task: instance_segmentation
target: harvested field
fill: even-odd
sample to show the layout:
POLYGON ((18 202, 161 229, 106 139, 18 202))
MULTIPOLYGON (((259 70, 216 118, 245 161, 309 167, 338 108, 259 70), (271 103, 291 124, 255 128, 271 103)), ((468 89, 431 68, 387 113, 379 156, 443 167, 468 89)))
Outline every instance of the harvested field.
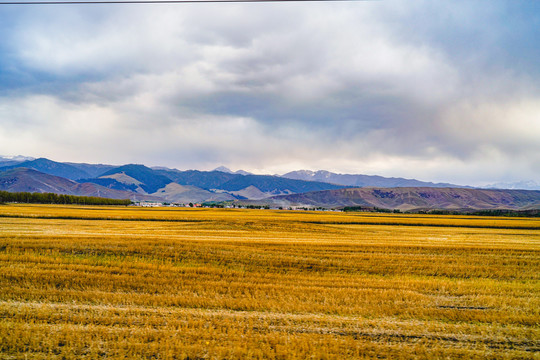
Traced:
POLYGON ((451 358, 540 359, 540 219, 452 216, 219 209, 92 207, 0 204, 0 359, 86 359, 105 358, 166 359, 241 359, 451 358))

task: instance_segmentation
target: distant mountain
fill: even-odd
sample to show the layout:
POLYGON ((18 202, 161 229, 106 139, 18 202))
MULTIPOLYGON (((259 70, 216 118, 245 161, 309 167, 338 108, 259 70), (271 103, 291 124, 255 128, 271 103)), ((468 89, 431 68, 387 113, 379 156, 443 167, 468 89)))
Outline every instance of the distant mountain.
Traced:
POLYGON ((218 202, 221 201, 233 200, 237 198, 226 193, 215 193, 190 185, 182 185, 172 182, 157 191, 152 195, 161 197, 162 198, 169 202, 182 203, 197 202, 195 203, 214 201, 218 202))
MULTIPOLYGON (((114 168, 116 168, 119 166, 100 164, 95 164, 77 163, 73 163, 69 162, 67 163, 63 163, 72 166, 88 174, 90 178, 94 178, 98 177, 104 173, 114 168)), ((78 180, 83 178, 78 178, 80 179, 75 179, 78 180)))
POLYGON ((0 168, 7 168, 17 164, 21 162, 22 161, 16 161, 8 159, 2 158, 0 158, 0 168))
POLYGON ((0 155, 0 168, 15 165, 20 163, 26 161, 34 160, 34 158, 20 155, 14 156, 10 156, 0 155))
POLYGON ((408 187, 410 188, 352 188, 314 192, 273 197, 267 200, 282 206, 298 205, 335 208, 339 207, 352 206, 374 207, 390 209, 410 210, 439 209, 455 210, 478 209, 518 209, 522 210, 535 209, 540 209, 540 191, 516 190, 497 190, 454 188, 408 187))
POLYGON ((155 170, 156 173, 162 175, 181 185, 192 185, 206 190, 215 189, 221 189, 221 185, 237 177, 241 177, 242 175, 228 173, 217 171, 207 171, 189 170, 185 171, 173 170, 155 170))
POLYGON ((254 187, 264 193, 271 195, 287 194, 300 193, 312 191, 335 189, 342 188, 342 186, 321 182, 297 180, 267 175, 243 175, 233 178, 225 183, 221 184, 220 189, 231 191, 238 191, 246 189, 250 187, 254 187))
POLYGON ((230 174, 234 173, 233 171, 228 168, 224 166, 220 166, 216 168, 212 171, 218 171, 228 173, 232 173, 230 174))
POLYGON ((19 162, 35 160, 35 158, 21 155, 12 156, 0 155, 0 161, 7 160, 19 162))
POLYGON ((113 168, 100 175, 100 178, 111 178, 125 184, 132 184, 136 185, 146 193, 148 194, 153 193, 171 183, 171 179, 159 173, 159 170, 154 170, 143 165, 131 164, 113 168))
POLYGON ((484 187, 484 188, 491 189, 511 189, 534 190, 540 190, 540 182, 530 180, 530 181, 509 182, 505 182, 497 183, 490 185, 484 187))
POLYGON ((233 172, 233 171, 228 168, 224 166, 221 166, 217 168, 212 171, 218 171, 232 174, 249 175, 254 175, 251 173, 247 172, 243 170, 238 170, 233 172))
POLYGON ((413 179, 397 178, 389 178, 375 175, 345 174, 339 174, 321 170, 315 172, 308 170, 299 170, 284 174, 282 177, 308 181, 318 181, 347 186, 364 187, 448 187, 459 188, 464 186, 445 183, 439 183, 425 182, 413 179))
POLYGON ((85 196, 93 196, 117 199, 148 200, 158 199, 150 196, 144 196, 130 192, 111 189, 92 183, 80 183, 64 178, 47 174, 28 168, 14 168, 0 173, 0 190, 12 192, 27 192, 50 193, 85 196))
POLYGON ((33 169, 46 174, 57 176, 73 180, 92 177, 90 174, 85 171, 81 170, 74 166, 64 163, 57 162, 44 158, 41 158, 33 160, 20 162, 14 165, 6 166, 0 168, 0 171, 4 171, 9 169, 18 168, 28 168, 33 169))
POLYGON ((243 170, 238 170, 234 172, 235 174, 246 175, 255 175, 251 173, 243 170))

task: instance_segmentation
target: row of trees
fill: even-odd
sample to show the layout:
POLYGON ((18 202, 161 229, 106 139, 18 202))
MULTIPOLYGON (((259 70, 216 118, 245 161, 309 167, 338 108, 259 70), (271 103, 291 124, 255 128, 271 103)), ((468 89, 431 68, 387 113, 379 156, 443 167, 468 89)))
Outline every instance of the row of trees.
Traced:
POLYGON ((79 196, 50 193, 39 193, 19 192, 13 193, 4 191, 0 191, 0 203, 14 202, 21 203, 59 204, 99 205, 124 205, 126 206, 131 204, 131 200, 127 199, 114 199, 95 197, 79 196))
MULTIPOLYGON (((540 217, 540 209, 523 210, 501 209, 471 210, 473 209, 453 210, 435 209, 433 210, 414 210, 406 211, 406 213, 431 214, 434 215, 462 215, 485 216, 495 216, 518 217, 540 217)), ((344 212, 353 211, 376 212, 391 213, 401 213, 400 209, 387 209, 374 207, 358 206, 348 206, 343 208, 344 212)))

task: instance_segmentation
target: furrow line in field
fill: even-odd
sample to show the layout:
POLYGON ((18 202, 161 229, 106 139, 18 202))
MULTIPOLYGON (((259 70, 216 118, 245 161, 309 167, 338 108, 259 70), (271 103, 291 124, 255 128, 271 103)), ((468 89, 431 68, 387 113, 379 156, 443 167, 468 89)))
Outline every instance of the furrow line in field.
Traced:
POLYGON ((424 227, 439 227, 462 228, 496 229, 529 230, 540 230, 540 226, 511 226, 503 225, 499 226, 493 225, 469 224, 453 224, 431 223, 411 223, 389 222, 336 222, 314 221, 300 221, 305 224, 330 225, 372 225, 395 226, 408 226, 415 227, 419 226, 424 227))

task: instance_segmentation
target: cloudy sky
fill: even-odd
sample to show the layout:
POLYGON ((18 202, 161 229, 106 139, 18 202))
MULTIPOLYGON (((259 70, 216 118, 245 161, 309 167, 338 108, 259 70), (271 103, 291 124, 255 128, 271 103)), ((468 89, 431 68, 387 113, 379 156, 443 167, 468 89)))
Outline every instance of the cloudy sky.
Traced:
POLYGON ((354 2, 140 5, 0 6, 0 154, 45 157, 59 161, 123 164, 132 163, 188 169, 211 169, 220 165, 261 173, 281 173, 298 169, 323 169, 344 173, 374 174, 478 185, 503 181, 540 180, 540 1, 462 1, 358 1, 354 2))

